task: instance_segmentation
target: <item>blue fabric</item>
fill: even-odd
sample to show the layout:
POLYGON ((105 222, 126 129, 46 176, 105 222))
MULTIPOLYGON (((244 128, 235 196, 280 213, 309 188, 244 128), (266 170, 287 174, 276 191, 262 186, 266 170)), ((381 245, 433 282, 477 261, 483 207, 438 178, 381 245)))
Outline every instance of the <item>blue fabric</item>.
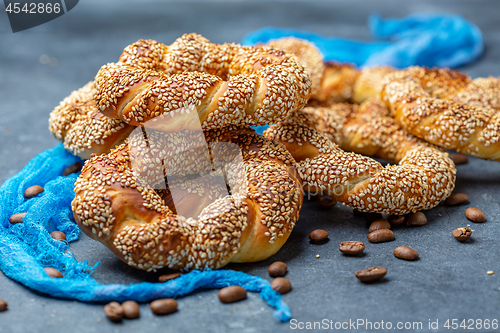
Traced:
MULTIPOLYGON (((454 68, 474 61, 481 55, 484 49, 482 33, 478 27, 459 16, 446 14, 430 13, 416 13, 400 19, 383 19, 377 15, 372 15, 369 19, 369 26, 372 34, 377 41, 370 42, 364 42, 334 37, 327 37, 307 31, 281 28, 268 27, 252 32, 245 36, 241 43, 245 45, 254 45, 260 43, 266 43, 270 40, 290 36, 308 40, 316 45, 322 53, 326 61, 336 61, 350 63, 359 66, 391 65, 397 68, 403 68, 416 65, 431 67, 447 67, 454 68)), ((268 125, 252 127, 261 135, 268 125)))
POLYGON ((92 267, 85 262, 78 262, 72 253, 68 252, 68 244, 50 238, 50 231, 59 230, 66 234, 69 243, 79 238, 80 230, 74 221, 70 204, 74 196, 74 185, 78 174, 72 174, 65 177, 60 176, 66 167, 81 160, 65 150, 61 144, 54 148, 43 152, 34 158, 17 174, 5 182, 0 188, 0 268, 6 276, 32 289, 54 297, 79 300, 86 302, 99 302, 132 300, 145 302, 160 298, 175 297, 186 295, 200 288, 220 288, 232 285, 239 285, 252 292, 258 292, 263 300, 276 309, 274 316, 281 321, 287 321, 292 317, 289 308, 281 299, 281 295, 272 289, 269 282, 259 277, 240 272, 228 270, 217 270, 194 271, 183 275, 177 279, 161 283, 141 283, 129 285, 112 284, 104 285, 97 282, 91 277, 91 273, 96 269, 99 263, 92 267), (31 199, 25 199, 23 194, 25 189, 33 185, 44 186, 44 192, 31 199), (64 277, 59 279, 50 278, 45 274, 44 267, 52 267, 63 272, 64 277), (22 223, 11 225, 8 220, 11 215, 27 211, 22 223))
POLYGON ((307 31, 269 27, 263 28, 246 35, 241 43, 245 45, 253 45, 260 42, 265 43, 272 39, 293 36, 311 41, 317 46, 324 55, 324 59, 352 63, 358 66, 389 65, 400 68, 416 65, 432 67, 447 67, 454 68, 468 63, 478 58, 484 50, 483 38, 480 29, 473 24, 456 15, 432 13, 416 13, 400 19, 382 19, 379 15, 374 15, 369 18, 369 26, 372 34, 376 40, 372 42, 364 42, 335 37, 326 37, 307 31))

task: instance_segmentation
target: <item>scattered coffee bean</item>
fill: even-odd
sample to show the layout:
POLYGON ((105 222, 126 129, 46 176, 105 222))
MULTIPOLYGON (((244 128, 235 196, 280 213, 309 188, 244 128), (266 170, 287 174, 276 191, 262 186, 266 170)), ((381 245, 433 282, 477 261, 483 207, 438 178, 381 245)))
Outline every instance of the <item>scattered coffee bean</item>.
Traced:
MULTIPOLYGON (((487 272, 488 275, 493 275, 494 273, 494 271, 490 271, 492 270, 488 271, 487 272)), ((0 311, 1 311, 1 310, 0 309, 0 311)))
POLYGON ((57 240, 61 240, 66 241, 66 235, 62 232, 58 231, 54 231, 50 233, 50 235, 53 239, 57 240))
POLYGON ((419 226, 424 225, 427 223, 427 219, 424 213, 420 212, 414 212, 416 213, 411 213, 406 216, 405 221, 406 225, 409 226, 419 226))
POLYGON ((9 218, 9 222, 12 224, 22 223, 24 216, 28 213, 18 213, 13 215, 9 218))
POLYGON ((67 176, 73 173, 80 171, 81 167, 81 163, 79 162, 77 162, 67 167, 63 172, 62 176, 67 176))
POLYGON ((5 301, 1 299, 0 300, 0 312, 6 311, 8 307, 8 303, 5 301))
POLYGON ((226 303, 231 303, 243 300, 247 298, 247 293, 245 289, 243 287, 239 286, 230 286, 221 289, 218 294, 218 296, 221 302, 226 303))
POLYGON ((181 276, 181 273, 177 273, 179 272, 175 273, 174 273, 162 275, 159 278, 159 282, 164 282, 175 279, 181 276))
POLYGON ((450 157, 453 161, 455 165, 466 164, 468 161, 468 157, 465 155, 456 153, 452 153, 451 155, 450 153, 450 157))
POLYGON ((140 311, 138 303, 130 300, 128 301, 123 302, 121 306, 123 310, 123 316, 128 319, 134 319, 139 318, 140 314, 140 311))
POLYGON ((178 302, 174 299, 168 298, 170 299, 159 299, 154 301, 150 303, 150 307, 153 313, 157 315, 164 315, 172 313, 176 311, 178 306, 178 302))
POLYGON ((29 199, 36 196, 44 191, 44 188, 38 185, 34 185, 34 186, 29 187, 25 190, 24 194, 24 198, 29 199))
POLYGON ((445 205, 448 206, 454 206, 462 204, 468 201, 469 199, 468 195, 467 195, 463 193, 457 193, 450 195, 445 201, 445 205))
POLYGON ((486 220, 486 218, 483 212, 480 210, 474 207, 468 207, 465 212, 465 216, 470 220, 477 223, 485 222, 486 220))
POLYGON ((61 272, 53 268, 49 267, 45 267, 44 269, 47 275, 52 278, 62 278, 63 276, 61 272))
POLYGON ((269 266, 268 271, 269 275, 272 277, 281 277, 285 275, 287 271, 287 267, 286 263, 280 261, 276 261, 269 266))
POLYGON ((281 294, 285 294, 292 290, 291 282, 287 279, 282 277, 276 277, 271 283, 271 285, 273 289, 281 294))
POLYGON ((367 221, 368 223, 372 223, 374 221, 378 220, 383 219, 383 218, 382 214, 378 213, 369 212, 371 213, 367 213, 364 217, 367 221))
POLYGON ((387 271, 386 267, 382 267, 378 266, 379 267, 374 267, 363 270, 362 270, 355 272, 356 277, 361 281, 364 282, 369 282, 377 280, 382 278, 386 275, 387 271))
POLYGON ((420 257, 419 256, 418 252, 413 249, 409 247, 404 246, 400 246, 396 248, 395 248, 393 252, 394 254, 397 258, 411 261, 416 260, 420 257))
POLYGON ((341 243, 340 242, 339 249, 343 254, 350 255, 357 255, 363 252, 365 248, 365 246, 363 242, 357 241, 346 241, 341 243))
POLYGON ((373 222, 371 224, 369 228, 369 232, 372 232, 376 230, 383 229, 391 229, 391 225, 388 221, 384 219, 380 219, 373 222))
POLYGON ((318 203, 321 207, 326 208, 334 207, 337 203, 337 201, 332 198, 328 196, 318 196, 318 203))
POLYGON ((453 236, 459 241, 465 241, 469 239, 471 237, 472 231, 470 228, 466 227, 460 227, 462 228, 458 228, 452 231, 453 236))
POLYGON ((372 243, 378 243, 392 241, 396 238, 393 231, 388 229, 380 229, 372 232, 367 236, 368 240, 372 243))
POLYGON ((108 319, 112 321, 117 322, 121 321, 122 318, 124 314, 122 306, 117 302, 114 302, 114 301, 109 303, 104 306, 104 312, 108 319))
POLYGON ((399 215, 390 215, 388 218, 388 222, 393 226, 399 226, 403 224, 404 224, 405 220, 405 216, 399 215))
POLYGON ((310 233, 309 238, 311 241, 317 243, 323 241, 328 238, 329 233, 324 230, 320 229, 316 229, 310 233))

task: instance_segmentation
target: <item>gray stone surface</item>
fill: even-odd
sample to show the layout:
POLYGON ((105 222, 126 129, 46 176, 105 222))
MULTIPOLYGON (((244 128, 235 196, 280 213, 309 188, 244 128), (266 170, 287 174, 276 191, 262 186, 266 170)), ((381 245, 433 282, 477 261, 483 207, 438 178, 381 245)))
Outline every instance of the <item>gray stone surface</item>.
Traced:
MULTIPOLYGON (((366 241, 367 227, 363 219, 353 216, 351 209, 340 205, 326 210, 318 207, 316 202, 305 202, 301 217, 288 242, 276 255, 264 262, 227 267, 268 278, 267 266, 277 259, 287 262, 294 291, 284 296, 298 322, 313 322, 325 319, 340 322, 362 319, 374 322, 423 322, 423 331, 429 331, 427 322, 439 320, 440 332, 447 319, 500 319, 499 206, 500 164, 471 158, 469 164, 458 166, 457 192, 468 193, 471 203, 458 207, 439 206, 425 213, 430 223, 423 227, 395 229, 395 242, 380 244, 366 243, 365 255, 355 258, 345 257, 337 249, 340 242, 346 240, 366 241), (389 270, 386 278, 378 283, 362 285, 354 276, 354 271, 383 264, 389 270), (410 246, 420 253, 420 261, 408 262, 396 259, 391 251, 398 245, 410 246), (463 213, 469 205, 485 211, 487 222, 480 224, 469 223, 463 213), (321 245, 310 244, 306 235, 318 227, 330 232, 329 242, 321 245), (460 244, 450 234, 454 228, 469 225, 473 231, 472 241, 460 244), (486 275, 487 270, 497 271, 495 275, 486 275)), ((478 62, 462 69, 473 76, 500 75, 500 25, 498 18, 500 3, 496 1, 320 1, 295 2, 275 1, 105 1, 82 1, 69 13, 49 23, 12 35, 5 12, 0 13, 0 183, 20 170, 33 156, 57 143, 47 129, 48 114, 61 99, 91 79, 102 64, 116 60, 124 46, 141 38, 153 38, 168 44, 184 32, 199 32, 214 42, 237 42, 248 32, 268 25, 306 29, 327 35, 364 39, 370 39, 366 21, 369 14, 377 12, 386 17, 402 16, 418 11, 441 11, 461 14, 483 30, 487 51, 478 62), (44 54, 57 59, 57 66, 42 65, 38 59, 44 54)), ((146 304, 141 305, 141 318, 113 325, 103 316, 102 305, 54 299, 35 293, 0 274, 0 298, 9 301, 9 311, 0 314, 0 332, 194 332, 285 332, 295 327, 289 323, 279 323, 272 316, 272 310, 256 294, 250 294, 248 300, 230 305, 220 304, 216 291, 201 291, 179 300, 179 311, 167 317, 154 316, 146 304)), ((101 283, 130 283, 156 280, 159 274, 149 274, 130 268, 117 259, 102 245, 84 236, 70 247, 78 260, 102 261, 94 276, 101 283)), ((357 332, 371 331, 362 325, 357 332)))

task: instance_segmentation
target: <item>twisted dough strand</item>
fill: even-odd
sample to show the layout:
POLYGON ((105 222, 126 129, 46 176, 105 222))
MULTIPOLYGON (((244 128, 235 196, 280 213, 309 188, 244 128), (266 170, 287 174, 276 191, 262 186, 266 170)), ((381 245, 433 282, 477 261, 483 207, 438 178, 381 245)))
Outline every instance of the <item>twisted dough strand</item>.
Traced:
POLYGON ((312 191, 324 191, 335 199, 362 211, 366 211, 400 215, 434 207, 449 195, 454 188, 455 172, 454 164, 445 152, 414 137, 403 130, 388 114, 382 102, 370 100, 359 107, 353 105, 339 104, 324 108, 306 108, 267 130, 265 136, 283 143, 295 158, 298 164, 297 168, 307 190, 312 191), (342 148, 399 162, 399 165, 390 165, 384 168, 377 162, 365 156, 345 152, 332 141, 339 143, 342 148))
POLYGON ((405 70, 389 75, 386 79, 382 94, 384 100, 390 108, 393 115, 403 127, 416 136, 439 146, 481 158, 500 161, 500 116, 498 112, 500 88, 500 80, 493 78, 479 78, 472 81, 464 74, 446 69, 431 69, 416 67, 412 67, 405 70))
POLYGON ((185 35, 169 47, 152 41, 141 41, 136 45, 127 48, 121 58, 122 62, 103 66, 95 78, 97 88, 96 101, 99 109, 103 114, 116 119, 120 119, 133 126, 145 125, 167 132, 173 132, 192 128, 178 114, 174 123, 168 121, 170 116, 192 105, 196 106, 203 130, 212 129, 230 125, 262 125, 278 121, 305 105, 310 95, 311 81, 305 70, 293 56, 269 47, 246 47, 234 44, 216 45, 197 34, 185 35), (159 120, 155 123, 147 121, 155 118, 159 120), (136 66, 153 68, 148 70, 136 66))

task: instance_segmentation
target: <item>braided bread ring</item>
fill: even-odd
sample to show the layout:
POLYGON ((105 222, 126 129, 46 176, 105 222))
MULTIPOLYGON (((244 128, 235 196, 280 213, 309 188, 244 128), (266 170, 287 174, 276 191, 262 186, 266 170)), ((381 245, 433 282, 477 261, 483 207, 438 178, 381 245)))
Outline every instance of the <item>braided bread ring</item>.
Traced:
POLYGON ((386 79, 382 93, 382 97, 391 110, 392 114, 405 129, 420 138, 442 147, 485 159, 500 161, 500 115, 497 111, 500 88, 500 80, 492 78, 486 79, 482 78, 471 81, 467 75, 447 69, 431 69, 416 67, 411 67, 405 70, 389 75, 386 79))
POLYGON ((231 195, 219 199, 203 209, 197 218, 187 218, 175 214, 165 203, 169 201, 168 191, 138 186, 132 169, 129 144, 125 143, 106 155, 95 156, 87 161, 75 185, 75 198, 72 203, 75 220, 86 234, 106 245, 121 259, 132 266, 149 271, 165 267, 184 270, 211 268, 219 268, 230 262, 245 262, 262 260, 272 255, 284 244, 297 220, 303 197, 300 180, 293 165, 293 159, 283 146, 245 129, 225 129, 205 132, 208 143, 231 142, 240 146, 244 162, 243 171, 238 177, 243 177, 245 186, 241 186, 231 195))
POLYGON ((283 143, 298 162, 297 168, 304 183, 304 188, 312 192, 324 192, 335 199, 361 211, 400 215, 434 207, 448 196, 454 188, 455 172, 454 164, 445 152, 410 135, 399 126, 393 118, 387 116, 383 103, 379 101, 368 101, 358 108, 356 105, 339 104, 324 108, 307 108, 296 113, 279 124, 272 126, 263 134, 267 137, 283 143), (342 148, 399 162, 399 165, 390 165, 384 168, 377 162, 365 156, 344 152, 333 141, 339 143, 342 148))
POLYGON ((89 82, 83 87, 74 91, 59 104, 51 113, 49 119, 49 129, 56 138, 63 142, 65 149, 84 159, 88 159, 93 154, 99 154, 107 152, 113 147, 122 143, 134 128, 119 120, 109 118, 100 113, 95 106, 93 99, 95 92, 94 82, 89 82))
POLYGON ((310 95, 311 81, 305 70, 293 56, 269 47, 246 47, 234 44, 217 45, 196 34, 185 35, 170 47, 164 45, 161 53, 151 52, 144 56, 143 48, 135 49, 140 61, 133 62, 130 58, 131 50, 127 48, 126 55, 122 57, 125 62, 144 65, 144 59, 154 55, 160 59, 152 60, 153 68, 161 67, 158 62, 163 65, 161 72, 139 68, 135 65, 109 64, 102 67, 95 78, 97 90, 96 98, 97 106, 103 114, 116 119, 120 119, 133 126, 144 125, 167 132, 177 132, 195 125, 187 122, 179 114, 179 109, 191 105, 196 106, 203 131, 230 125, 262 125, 279 121, 305 105, 310 95), (175 122, 169 117, 176 114, 175 122), (174 74, 182 70, 181 74, 174 74))

